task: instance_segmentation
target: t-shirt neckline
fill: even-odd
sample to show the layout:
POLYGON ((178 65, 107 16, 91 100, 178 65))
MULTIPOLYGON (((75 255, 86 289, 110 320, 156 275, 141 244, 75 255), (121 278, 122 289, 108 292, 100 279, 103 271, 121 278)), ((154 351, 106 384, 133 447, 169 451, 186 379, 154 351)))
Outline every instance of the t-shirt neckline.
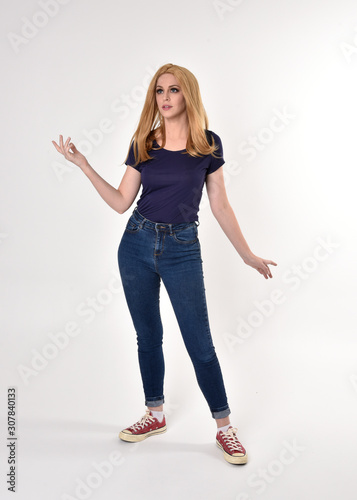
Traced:
MULTIPOLYGON (((162 150, 170 152, 179 152, 186 151, 186 148, 181 150, 169 150, 165 148, 161 148, 162 150)), ((154 141, 157 145, 158 146, 160 147, 155 138, 154 141)))

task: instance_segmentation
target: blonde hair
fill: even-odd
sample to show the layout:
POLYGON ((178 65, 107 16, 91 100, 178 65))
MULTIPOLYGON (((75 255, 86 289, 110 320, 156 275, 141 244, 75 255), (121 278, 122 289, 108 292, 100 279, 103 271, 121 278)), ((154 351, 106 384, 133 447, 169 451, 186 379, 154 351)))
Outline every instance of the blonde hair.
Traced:
POLYGON ((189 131, 186 148, 188 154, 195 157, 214 153, 219 148, 215 144, 212 135, 211 138, 212 144, 209 143, 205 132, 208 128, 208 118, 205 109, 203 105, 198 82, 195 76, 187 69, 181 66, 169 63, 160 67, 152 78, 148 88, 144 105, 141 114, 138 126, 131 139, 129 148, 125 163, 128 159, 128 157, 133 140, 134 154, 136 162, 134 166, 141 162, 146 161, 152 158, 147 151, 160 149, 164 147, 166 142, 165 124, 156 102, 156 87, 158 78, 165 73, 170 73, 174 75, 178 81, 182 91, 186 104, 186 109, 188 120, 189 131), (162 144, 160 148, 153 149, 153 144, 156 129, 162 138, 162 144))

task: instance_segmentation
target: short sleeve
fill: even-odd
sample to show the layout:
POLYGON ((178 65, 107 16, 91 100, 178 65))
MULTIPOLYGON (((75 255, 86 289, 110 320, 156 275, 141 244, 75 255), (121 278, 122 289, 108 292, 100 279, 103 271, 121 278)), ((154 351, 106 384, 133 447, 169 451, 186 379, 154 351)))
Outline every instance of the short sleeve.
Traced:
POLYGON ((133 141, 130 147, 128 157, 125 163, 126 165, 131 166, 137 170, 141 172, 141 169, 142 167, 140 163, 136 166, 134 166, 136 162, 134 152, 134 141, 133 141))
MULTIPOLYGON (((210 165, 207 170, 207 174, 213 173, 214 172, 225 163, 225 161, 223 155, 223 148, 221 140, 219 136, 211 131, 210 131, 212 136, 213 136, 215 144, 216 145, 218 146, 217 150, 213 152, 216 157, 215 157, 211 155, 211 160, 210 165)), ((212 143, 212 141, 209 142, 212 143)))

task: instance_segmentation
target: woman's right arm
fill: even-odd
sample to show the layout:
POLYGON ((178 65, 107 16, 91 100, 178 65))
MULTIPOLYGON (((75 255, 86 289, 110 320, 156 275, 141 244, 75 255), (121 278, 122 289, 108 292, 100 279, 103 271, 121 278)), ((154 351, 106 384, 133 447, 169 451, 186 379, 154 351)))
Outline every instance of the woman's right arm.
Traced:
POLYGON ((52 142, 58 151, 63 154, 65 158, 78 166, 89 179, 104 201, 117 212, 121 214, 128 210, 134 201, 139 191, 141 183, 141 176, 140 172, 130 166, 128 166, 119 186, 117 189, 104 180, 91 166, 85 157, 76 148, 73 143, 69 143, 70 136, 63 145, 63 138, 60 134, 59 146, 53 140, 52 142))

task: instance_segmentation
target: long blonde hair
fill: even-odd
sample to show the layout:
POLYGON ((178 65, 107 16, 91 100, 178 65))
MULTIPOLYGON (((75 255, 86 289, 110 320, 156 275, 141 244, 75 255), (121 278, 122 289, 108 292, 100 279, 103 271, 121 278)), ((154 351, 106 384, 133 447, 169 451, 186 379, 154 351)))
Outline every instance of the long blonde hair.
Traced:
POLYGON ((134 166, 141 162, 152 159, 147 151, 160 149, 164 147, 166 142, 166 136, 164 120, 158 108, 156 100, 156 87, 158 78, 165 73, 170 73, 174 75, 178 81, 181 87, 186 104, 186 109, 188 120, 189 131, 186 149, 188 154, 195 157, 214 153, 219 148, 215 144, 212 136, 210 145, 205 132, 208 128, 208 118, 205 109, 203 105, 198 82, 195 76, 187 69, 181 66, 169 63, 160 67, 153 77, 149 85, 145 101, 138 126, 131 139, 129 149, 125 161, 127 162, 132 142, 133 140, 134 154, 136 162, 134 166), (153 142, 155 138, 155 131, 159 132, 162 139, 162 144, 160 148, 153 149, 153 142))

